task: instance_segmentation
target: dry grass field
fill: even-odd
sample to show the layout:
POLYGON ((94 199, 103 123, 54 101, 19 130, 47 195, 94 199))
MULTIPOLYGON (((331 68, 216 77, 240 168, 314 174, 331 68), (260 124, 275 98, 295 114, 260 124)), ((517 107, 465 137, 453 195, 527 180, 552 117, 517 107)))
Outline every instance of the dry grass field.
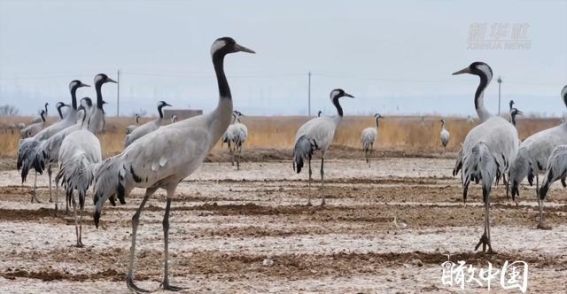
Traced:
MULTIPOLYGON (((378 139, 375 148, 385 151, 398 151, 424 155, 442 152, 439 134, 441 128, 440 117, 432 116, 423 117, 387 117, 381 121, 378 139)), ((292 150, 296 131, 309 117, 243 117, 242 122, 247 125, 249 132, 249 137, 245 145, 245 149, 273 149, 292 150)), ((339 127, 333 145, 360 149, 360 134, 363 129, 375 125, 373 116, 365 117, 359 117, 346 116, 339 127)), ((126 127, 134 122, 133 118, 111 118, 107 119, 106 132, 99 136, 105 157, 119 153, 123 148, 126 127)), ((457 151, 469 130, 476 125, 463 118, 445 118, 447 122, 446 127, 452 136, 446 151, 457 151)), ((521 140, 538 131, 559 124, 560 120, 556 118, 545 118, 547 119, 518 117, 518 127, 521 140)), ((4 128, 4 131, 0 133, 0 157, 15 157, 17 153, 17 148, 20 137, 17 131, 13 134, 4 128)), ((0 126, 5 126, 11 123, 29 122, 30 117, 0 118, 0 126)), ((142 124, 154 118, 141 119, 142 124)), ((53 122, 55 118, 49 118, 48 124, 53 122)), ((220 146, 220 142, 215 149, 216 151, 220 146)))

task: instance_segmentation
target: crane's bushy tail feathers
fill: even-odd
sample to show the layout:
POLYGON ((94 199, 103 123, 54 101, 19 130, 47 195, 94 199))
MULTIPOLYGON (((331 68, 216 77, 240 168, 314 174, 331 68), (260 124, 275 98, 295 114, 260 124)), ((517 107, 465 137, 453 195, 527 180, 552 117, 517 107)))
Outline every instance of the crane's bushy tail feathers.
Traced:
POLYGON ((26 180, 30 170, 33 166, 33 161, 39 145, 39 141, 31 139, 27 140, 23 140, 19 146, 18 155, 17 167, 21 173, 22 185, 26 180))
POLYGON ((457 158, 456 161, 455 166, 452 173, 454 175, 452 176, 456 176, 462 167, 463 162, 462 161, 463 151, 462 147, 457 154, 457 158))
POLYGON ((61 167, 60 170, 56 176, 55 180, 65 186, 68 205, 73 201, 73 191, 77 190, 79 198, 79 205, 82 210, 84 207, 86 193, 92 183, 94 177, 94 173, 93 175, 95 164, 91 163, 85 154, 77 154, 61 163, 61 167))
POLYGON ((116 203, 114 197, 117 196, 122 204, 125 203, 124 198, 125 192, 124 181, 125 173, 124 168, 121 164, 120 160, 115 157, 111 157, 93 167, 94 171, 94 185, 93 202, 95 206, 94 219, 96 227, 98 228, 102 209, 105 201, 110 198, 112 203, 116 203))
POLYGON ((498 163, 485 143, 482 142, 478 143, 472 148, 470 153, 463 158, 463 167, 464 176, 463 189, 464 187, 463 196, 463 200, 466 201, 468 186, 473 179, 476 181, 481 181, 483 189, 487 192, 483 197, 483 201, 487 202, 486 195, 489 194, 496 175, 500 168, 498 163))
POLYGON ((549 190, 549 187, 556 181, 560 179, 564 188, 565 186, 565 179, 567 176, 567 145, 562 145, 555 148, 549 158, 546 173, 539 191, 539 199, 544 200, 549 190))
POLYGON ((293 167, 295 172, 300 173, 303 166, 305 160, 311 160, 313 153, 319 148, 315 140, 309 139, 304 135, 299 138, 296 143, 294 148, 293 157, 293 167))
POLYGON ((508 181, 511 183, 510 188, 512 199, 514 202, 516 199, 516 197, 519 197, 519 186, 523 180, 527 176, 530 182, 530 186, 533 179, 533 172, 530 167, 527 158, 527 153, 524 148, 520 148, 517 155, 515 159, 510 166, 509 173, 508 181))

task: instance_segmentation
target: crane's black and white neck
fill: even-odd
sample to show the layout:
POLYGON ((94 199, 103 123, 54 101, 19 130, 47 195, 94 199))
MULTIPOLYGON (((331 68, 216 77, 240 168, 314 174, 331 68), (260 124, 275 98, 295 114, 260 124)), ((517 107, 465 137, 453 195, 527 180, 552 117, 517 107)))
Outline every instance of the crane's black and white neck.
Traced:
POLYGON ((46 120, 46 114, 45 110, 43 110, 40 112, 40 116, 43 123, 44 122, 45 124, 46 120))
POLYGON ((47 117, 48 111, 48 107, 49 103, 46 102, 44 106, 45 112, 47 117))
POLYGON ((63 119, 63 114, 61 109, 64 107, 68 107, 71 106, 62 102, 58 102, 56 105, 56 108, 58 112, 60 119, 63 119))
POLYGON ((79 80, 74 80, 70 82, 69 87, 72 99, 72 110, 77 110, 77 105, 76 92, 78 88, 83 87, 90 87, 90 86, 83 83, 79 80))
POLYGON ((226 76, 224 72, 224 57, 228 54, 238 52, 256 53, 254 51, 238 44, 237 44, 235 40, 229 37, 222 37, 214 41, 211 47, 211 54, 216 75, 219 89, 219 93, 221 98, 230 99, 232 98, 230 88, 226 76))
POLYGON ((383 116, 382 116, 378 113, 377 113, 373 116, 375 116, 376 126, 377 129, 379 126, 379 119, 383 118, 383 116))
POLYGON ((170 107, 172 106, 164 101, 159 101, 158 104, 157 108, 159 115, 160 119, 163 119, 163 113, 162 108, 166 106, 170 106, 170 107))
POLYGON ((103 101, 101 88, 102 90, 102 85, 109 82, 112 83, 117 83, 116 81, 110 78, 105 74, 101 73, 96 75, 94 79, 96 95, 97 95, 97 107, 101 110, 103 109, 103 105, 105 102, 103 101))
POLYGON ((566 106, 567 108, 567 85, 565 86, 564 87, 561 92, 561 96, 563 99, 564 103, 566 106))
POLYGON ((489 65, 483 62, 473 62, 467 67, 452 74, 455 75, 462 74, 466 73, 479 76, 480 82, 478 87, 475 93, 475 108, 480 119, 484 121, 493 116, 484 106, 484 94, 485 90, 491 81, 493 76, 493 72, 489 65))
POLYGON ((343 110, 340 104, 339 99, 343 97, 355 98, 350 94, 346 93, 344 90, 340 89, 333 89, 330 94, 330 98, 334 106, 336 107, 338 116, 340 118, 344 117, 343 116, 343 110))

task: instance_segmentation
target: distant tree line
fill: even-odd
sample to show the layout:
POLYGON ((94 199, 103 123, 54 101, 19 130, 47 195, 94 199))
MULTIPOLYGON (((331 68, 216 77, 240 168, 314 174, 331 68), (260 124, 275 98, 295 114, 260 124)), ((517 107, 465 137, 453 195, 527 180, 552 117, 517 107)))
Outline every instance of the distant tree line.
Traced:
POLYGON ((9 116, 18 116, 19 114, 19 109, 12 105, 7 104, 5 105, 0 106, 0 117, 9 116))

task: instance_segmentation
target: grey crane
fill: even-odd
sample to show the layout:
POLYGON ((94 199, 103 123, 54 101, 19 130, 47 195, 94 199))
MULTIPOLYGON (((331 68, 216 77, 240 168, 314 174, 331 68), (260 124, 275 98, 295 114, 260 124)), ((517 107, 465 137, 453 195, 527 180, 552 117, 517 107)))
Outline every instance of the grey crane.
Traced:
MULTIPOLYGON (((60 145, 65 137, 69 134, 79 129, 80 129, 80 120, 77 124, 59 132, 47 139, 40 142, 38 146, 34 149, 35 154, 32 163, 32 165, 36 173, 41 174, 47 169, 49 188, 49 202, 53 202, 52 193, 52 169, 57 163, 60 145)), ((86 113, 81 117, 89 119, 92 109, 92 103, 90 98, 86 97, 81 99, 80 104, 83 108, 81 109, 86 113)), ((58 206, 57 201, 57 195, 56 197, 55 209, 57 213, 58 206)), ((56 196, 58 193, 58 185, 56 185, 56 196)))
POLYGON ((481 181, 483 198, 485 210, 484 232, 476 246, 475 251, 482 244, 484 253, 488 247, 488 253, 494 252, 491 245, 489 216, 490 208, 490 196, 491 188, 497 174, 503 174, 508 168, 508 163, 515 159, 519 144, 518 133, 514 126, 505 119, 499 116, 494 116, 488 112, 484 106, 484 92, 493 77, 492 69, 484 62, 474 62, 467 67, 452 74, 456 75, 466 73, 479 76, 480 83, 475 93, 475 107, 481 123, 472 129, 467 135, 464 142, 462 151, 463 179, 463 198, 466 203, 468 187, 472 179, 476 182, 481 181))
POLYGON ((379 120, 384 118, 378 113, 377 112, 374 116, 375 120, 375 127, 370 127, 363 129, 362 133, 361 134, 362 148, 365 155, 366 162, 370 164, 370 156, 372 155, 373 151, 373 145, 378 136, 379 126, 379 120))
POLYGON ((38 123, 42 123, 40 122, 45 121, 45 119, 48 115, 48 108, 49 103, 46 102, 44 105, 44 109, 43 109, 39 111, 39 115, 32 119, 31 124, 38 123), (44 113, 43 118, 42 117, 42 112, 44 113))
POLYGON ((248 131, 246 126, 240 121, 240 117, 244 115, 240 112, 236 110, 233 111, 234 117, 234 121, 227 129, 227 133, 230 133, 225 137, 231 139, 233 148, 229 142, 229 149, 232 156, 232 166, 236 161, 237 170, 241 169, 240 168, 240 163, 242 155, 242 147, 248 136, 248 131))
POLYGON ((318 115, 316 116, 320 117, 322 115, 322 111, 320 109, 318 112, 318 115))
POLYGON ((96 106, 90 116, 89 120, 91 120, 86 124, 91 132, 97 134, 103 131, 105 124, 105 115, 104 111, 103 106, 106 102, 102 99, 102 86, 106 83, 117 83, 116 81, 110 78, 104 73, 98 73, 94 78, 94 82, 96 94, 96 106))
POLYGON ((445 150, 450 138, 450 134, 445 127, 446 122, 445 121, 444 119, 441 119, 441 125, 442 123, 440 134, 441 142, 444 149, 445 150))
POLYGON ((564 188, 567 187, 566 179, 567 177, 567 145, 559 145, 554 148, 548 160, 547 165, 546 172, 543 179, 541 189, 540 187, 538 196, 539 216, 539 222, 538 227, 543 229, 544 228, 548 229, 551 227, 544 225, 543 214, 543 203, 548 193, 550 185, 554 182, 560 179, 562 184, 564 188))
POLYGON ((331 144, 334 137, 335 131, 337 126, 343 118, 343 110, 339 102, 340 97, 346 97, 355 98, 341 89, 333 89, 330 94, 330 98, 337 111, 337 116, 331 117, 324 116, 311 119, 300 127, 296 134, 293 155, 293 167, 295 172, 300 173, 306 160, 308 161, 309 169, 309 177, 308 182, 309 196, 307 205, 311 205, 311 185, 312 177, 311 160, 314 152, 321 151, 321 165, 320 169, 321 181, 321 189, 322 199, 321 206, 325 205, 324 184, 324 160, 327 150, 331 144))
POLYGON ((183 120, 176 123, 161 127, 159 132, 152 132, 136 141, 119 154, 105 160, 100 166, 95 169, 94 192, 95 211, 94 216, 95 225, 98 227, 104 202, 110 197, 116 195, 122 203, 134 187, 145 188, 146 192, 140 206, 132 218, 132 241, 127 283, 128 288, 137 292, 148 292, 135 285, 133 272, 134 266, 137 230, 140 215, 148 199, 159 188, 165 189, 167 193, 167 199, 163 221, 164 239, 164 278, 161 285, 166 290, 178 291, 182 288, 171 285, 169 280, 168 259, 168 245, 169 217, 171 202, 176 196, 175 191, 179 183, 197 169, 226 130, 231 121, 233 106, 231 91, 224 70, 224 58, 227 54, 237 52, 255 52, 238 44, 231 37, 223 37, 214 41, 211 48, 211 55, 219 89, 219 101, 216 109, 210 113, 183 120))
MULTIPOLYGON (((560 125, 547 129, 543 130, 532 135, 525 139, 520 145, 517 156, 513 162, 512 160, 509 176, 511 183, 511 193, 514 200, 519 194, 519 185, 527 175, 530 184, 534 183, 532 177, 535 177, 536 183, 536 196, 539 200, 539 174, 544 173, 548 165, 548 161, 554 148, 558 146, 567 144, 567 123, 561 123, 560 125)), ((567 107, 567 85, 561 90, 561 98, 567 107)), ((545 229, 545 227, 537 227, 541 229, 545 229)))
MULTIPOLYGON (((84 114, 81 121, 72 126, 62 130, 41 143, 36 149, 36 154, 33 162, 33 166, 36 172, 40 174, 47 168, 49 180, 49 188, 50 202, 52 202, 52 182, 51 184, 52 169, 58 162, 61 144, 68 135, 76 131, 81 130, 81 126, 86 126, 92 133, 97 134, 102 132, 105 116, 103 106, 105 102, 102 98, 102 85, 109 83, 117 83, 105 74, 99 74, 94 77, 96 95, 98 104, 94 105, 89 97, 81 98, 81 104, 84 114)), ((58 211, 58 185, 56 185, 56 197, 55 210, 58 211)))
MULTIPOLYGON (((74 80, 69 84, 69 88, 71 95, 71 109, 66 117, 62 120, 55 123, 39 132, 35 136, 20 140, 18 148, 18 154, 17 169, 21 171, 22 184, 25 182, 29 171, 36 156, 36 149, 41 141, 49 139, 52 136, 60 131, 69 127, 75 124, 77 120, 77 109, 76 92, 79 87, 87 87, 89 86, 78 80, 74 80)), ((34 177, 34 192, 32 195, 32 201, 36 200, 39 202, 36 196, 36 187, 37 171, 34 177)))
POLYGON ((20 131, 22 139, 24 139, 32 137, 39 133, 43 128, 45 123, 46 118, 45 111, 41 110, 40 114, 41 120, 38 122, 33 123, 22 129, 20 131))
MULTIPOLYGON (((102 155, 100 142, 96 136, 88 129, 97 130, 97 127, 92 128, 88 126, 91 123, 99 124, 100 118, 92 114, 83 116, 80 130, 71 133, 63 139, 58 156, 59 157, 60 169, 55 180, 59 185, 59 181, 65 186, 67 203, 72 202, 73 206, 75 224, 76 242, 76 247, 83 247, 82 238, 82 213, 84 209, 85 197, 94 177, 94 169, 97 164, 102 161, 102 155), (79 219, 77 221, 77 206, 73 196, 74 190, 77 190, 80 210, 81 211, 79 219)), ((84 109, 83 104, 78 109, 84 109)), ((97 110, 102 109, 97 104, 97 110)), ((88 104, 93 104, 89 100, 88 104)), ((97 112, 96 108, 93 112, 97 112)))
POLYGON ((136 128, 140 125, 139 120, 140 119, 140 115, 136 113, 135 116, 135 124, 131 125, 128 126, 126 130, 126 134, 128 135, 129 134, 136 128))
POLYGON ((126 148, 131 144, 140 138, 156 130, 161 126, 163 119, 163 115, 162 108, 166 106, 172 106, 164 101, 159 101, 157 108, 159 114, 159 118, 153 121, 148 122, 135 128, 131 133, 127 135, 125 139, 124 148, 126 148))
POLYGON ((177 121, 177 117, 174 113, 171 117, 171 123, 175 123, 177 121))

